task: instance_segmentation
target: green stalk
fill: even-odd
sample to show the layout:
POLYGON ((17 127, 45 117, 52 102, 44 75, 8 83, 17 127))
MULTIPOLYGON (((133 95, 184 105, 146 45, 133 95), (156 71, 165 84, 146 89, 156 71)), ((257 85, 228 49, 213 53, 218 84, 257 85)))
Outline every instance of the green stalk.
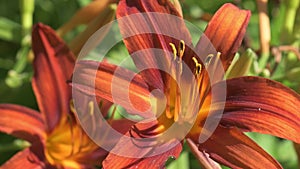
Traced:
POLYGON ((16 62, 12 70, 10 70, 7 77, 6 77, 5 81, 7 85, 13 88, 21 86, 23 82, 24 77, 24 73, 23 72, 26 67, 27 63, 27 59, 31 46, 31 30, 33 23, 34 2, 34 0, 20 0, 21 21, 22 37, 21 43, 21 47, 17 53, 16 58, 16 62))
POLYGON ((284 18, 283 26, 281 32, 281 38, 284 44, 285 43, 289 43, 293 41, 293 30, 296 18, 297 10, 299 6, 300 2, 300 0, 284 0, 283 3, 284 4, 286 8, 284 16, 285 20, 284 18))
POLYGON ((21 23, 23 31, 23 36, 26 36, 30 31, 32 27, 33 21, 34 4, 34 0, 20 0, 21 19, 21 23))
POLYGON ((260 69, 264 69, 268 61, 270 54, 268 53, 262 53, 258 62, 258 64, 260 69))
POLYGON ((299 5, 297 10, 294 26, 294 30, 293 35, 296 39, 297 42, 300 43, 300 5, 299 5))

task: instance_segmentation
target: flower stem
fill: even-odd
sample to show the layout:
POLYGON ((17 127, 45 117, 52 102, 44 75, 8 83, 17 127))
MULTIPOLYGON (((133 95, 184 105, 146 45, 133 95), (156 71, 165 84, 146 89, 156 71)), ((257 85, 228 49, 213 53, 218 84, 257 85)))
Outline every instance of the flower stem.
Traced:
POLYGON ((31 45, 31 36, 30 36, 33 23, 34 2, 34 0, 20 0, 21 21, 22 37, 21 43, 21 47, 17 53, 16 58, 16 62, 13 67, 8 73, 8 75, 5 80, 6 83, 9 87, 14 88, 21 86, 23 83, 24 77, 26 78, 27 74, 23 72, 28 62, 28 55, 30 51, 31 45))
POLYGON ((34 0, 20 0, 21 19, 21 23, 23 30, 23 36, 26 36, 30 31, 32 27, 33 21, 34 4, 34 0))
POLYGON ((281 30, 281 38, 283 42, 284 43, 288 43, 292 42, 293 38, 293 30, 295 22, 297 11, 298 8, 300 3, 300 0, 284 0, 283 3, 284 4, 286 8, 284 16, 284 20, 282 29, 281 30))
POLYGON ((270 21, 269 19, 267 6, 268 0, 257 0, 257 4, 259 15, 259 28, 260 38, 261 52, 261 56, 259 62, 259 66, 262 70, 264 68, 269 58, 270 48, 270 21))

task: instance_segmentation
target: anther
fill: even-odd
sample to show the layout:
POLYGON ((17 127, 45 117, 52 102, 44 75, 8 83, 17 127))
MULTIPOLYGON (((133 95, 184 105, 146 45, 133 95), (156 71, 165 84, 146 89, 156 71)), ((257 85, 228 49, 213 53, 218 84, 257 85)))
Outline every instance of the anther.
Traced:
POLYGON ((207 67, 210 63, 212 59, 214 56, 213 54, 209 54, 209 56, 208 54, 205 60, 205 66, 207 67))
POLYGON ((173 55, 175 61, 176 60, 177 54, 177 50, 174 44, 173 43, 169 43, 169 44, 171 47, 173 51, 173 55))
POLYGON ((179 45, 179 50, 178 48, 179 54, 180 59, 182 59, 183 56, 185 51, 185 42, 182 40, 180 40, 179 45))
POLYGON ((195 64, 196 71, 195 69, 196 76, 197 75, 199 75, 200 74, 202 70, 202 66, 194 56, 193 58, 192 58, 195 64))
POLYGON ((70 108, 71 112, 76 113, 76 110, 74 105, 74 101, 75 100, 71 99, 69 105, 70 103, 70 108))

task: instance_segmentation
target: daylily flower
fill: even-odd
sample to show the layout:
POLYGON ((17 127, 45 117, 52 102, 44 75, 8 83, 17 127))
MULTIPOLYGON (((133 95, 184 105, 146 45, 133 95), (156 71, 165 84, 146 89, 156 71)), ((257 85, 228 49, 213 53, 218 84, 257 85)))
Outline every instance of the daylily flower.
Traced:
POLYGON ((259 77, 241 77, 223 80, 224 73, 221 69, 227 70, 243 39, 250 16, 250 11, 241 10, 231 4, 226 4, 219 9, 208 24, 204 34, 194 48, 192 44, 192 40, 182 18, 178 21, 156 17, 152 12, 163 13, 181 17, 169 1, 157 0, 158 1, 136 0, 131 1, 121 0, 118 6, 117 13, 121 33, 124 38, 124 42, 137 68, 142 71, 138 74, 124 68, 106 63, 99 63, 92 61, 79 61, 74 71, 77 77, 72 83, 73 87, 89 95, 95 94, 98 98, 104 98, 125 108, 129 113, 146 117, 146 121, 136 123, 117 144, 102 164, 104 168, 163 168, 168 157, 178 157, 182 149, 182 139, 186 140, 192 151, 204 168, 219 168, 215 161, 233 168, 281 168, 280 164, 242 132, 256 132, 273 135, 300 143, 300 110, 298 106, 300 102, 300 96, 293 91, 277 82, 259 77), (215 120, 220 120, 216 129, 212 131, 205 124, 211 117, 215 120), (146 49, 162 49, 166 53, 158 55, 151 50, 146 49), (152 33, 140 33, 142 29, 149 29, 157 31, 152 33), (163 71, 154 68, 170 68, 169 75, 163 71), (166 30, 177 37, 173 38, 163 34, 166 30), (203 142, 200 138, 202 134, 211 136, 203 142), (226 98, 222 99, 222 90, 226 90, 226 98), (183 76, 190 71, 194 74, 191 76, 183 76), (95 87, 95 93, 91 93, 90 88, 95 87), (134 17, 130 17, 131 14, 142 14, 134 17), (163 147, 170 142, 170 148, 163 147), (222 117, 217 113, 222 111, 222 117), (113 86, 117 86, 117 90, 114 90, 113 86), (165 134, 170 128, 171 132, 165 134), (148 142, 143 140, 149 138, 148 142))
MULTIPOLYGON (((36 97, 40 112, 19 105, 7 104, 0 104, 0 131, 28 141, 31 145, 27 148, 19 152, 9 160, 3 164, 2 168, 10 169, 23 168, 92 168, 101 163, 107 152, 94 143, 85 133, 78 122, 75 117, 71 100, 71 87, 67 84, 67 80, 70 79, 73 71, 75 60, 73 55, 63 41, 55 33, 50 27, 38 23, 33 30, 32 43, 35 56, 34 61, 34 76, 32 80, 32 86, 36 97)), ((126 121, 121 120, 122 128, 116 128, 117 130, 125 132, 129 125, 126 121)), ((111 104, 106 101, 102 108, 104 112, 111 104)), ((114 126, 114 122, 110 123, 114 126)))

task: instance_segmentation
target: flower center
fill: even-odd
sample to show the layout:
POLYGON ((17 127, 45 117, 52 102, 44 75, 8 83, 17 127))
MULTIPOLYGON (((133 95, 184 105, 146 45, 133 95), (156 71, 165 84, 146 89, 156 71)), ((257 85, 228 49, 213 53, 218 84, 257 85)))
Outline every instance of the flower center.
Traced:
MULTIPOLYGON (((95 150, 97 146, 84 132, 80 125, 76 120, 74 116, 69 115, 62 118, 60 122, 51 134, 47 137, 46 147, 45 151, 46 157, 50 164, 60 167, 80 168, 80 164, 76 161, 81 158, 95 150)), ((74 106, 71 100, 70 107, 71 110, 74 114, 74 106)), ((93 109, 92 107, 89 109, 93 109)))
MULTIPOLYGON (((171 125, 175 124, 185 128, 186 129, 181 129, 185 132, 190 129, 196 131, 190 131, 193 132, 201 130, 203 122, 207 116, 207 110, 210 106, 210 98, 206 97, 209 91, 210 87, 210 83, 207 71, 216 67, 218 63, 217 61, 220 57, 219 51, 216 56, 216 58, 214 54, 209 54, 203 64, 195 57, 191 57, 194 64, 193 66, 193 70, 183 62, 183 58, 185 54, 189 54, 189 52, 185 53, 186 48, 184 40, 180 40, 177 49, 174 43, 169 44, 173 52, 173 59, 170 63, 170 74, 166 80, 165 95, 166 107, 163 114, 158 117, 158 121, 163 125, 165 130, 171 126, 171 125)), ((158 106, 161 101, 157 101, 158 106)))

